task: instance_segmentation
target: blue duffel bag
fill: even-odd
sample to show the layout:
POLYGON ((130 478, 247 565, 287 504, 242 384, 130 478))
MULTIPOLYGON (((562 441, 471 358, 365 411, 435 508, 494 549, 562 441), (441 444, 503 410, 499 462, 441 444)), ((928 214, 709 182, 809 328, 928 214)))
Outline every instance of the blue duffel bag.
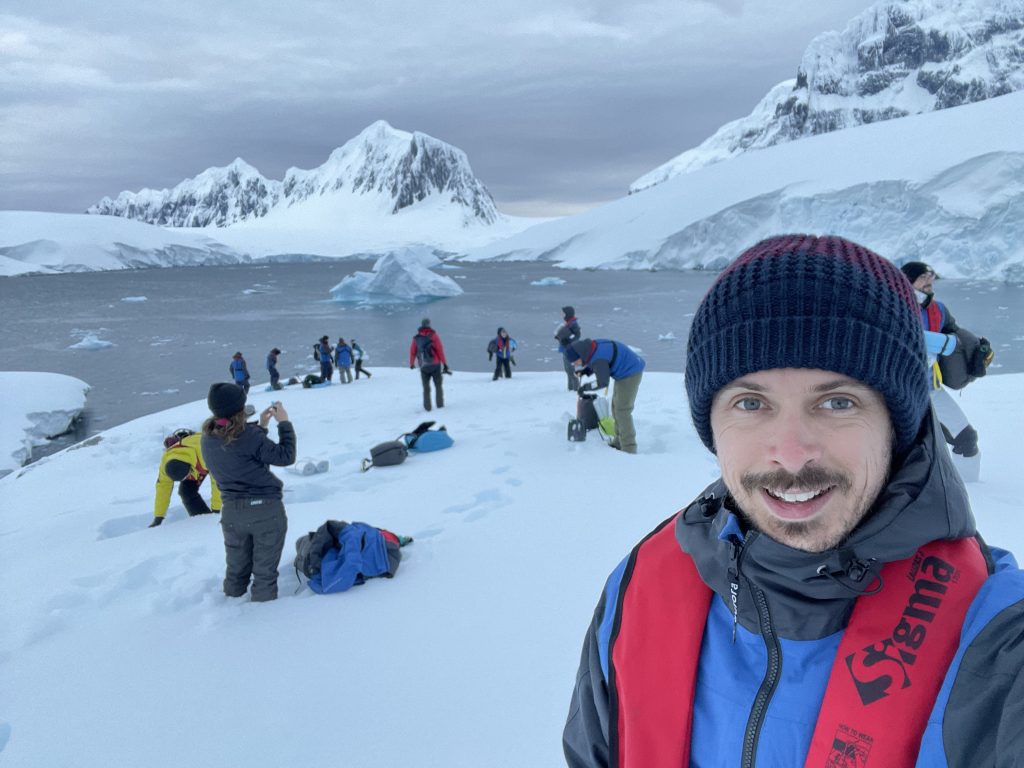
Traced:
POLYGON ((420 452, 431 452, 447 448, 453 445, 453 438, 449 435, 444 425, 435 430, 430 428, 435 422, 423 422, 412 432, 404 435, 403 439, 409 451, 420 452))

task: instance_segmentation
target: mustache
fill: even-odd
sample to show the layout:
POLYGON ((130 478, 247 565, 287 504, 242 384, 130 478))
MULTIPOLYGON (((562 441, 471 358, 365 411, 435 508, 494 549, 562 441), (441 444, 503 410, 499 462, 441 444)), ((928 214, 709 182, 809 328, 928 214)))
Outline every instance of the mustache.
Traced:
POLYGON ((764 473, 744 473, 740 479, 741 487, 751 495, 763 487, 775 492, 785 492, 791 489, 821 489, 833 486, 844 492, 849 491, 852 486, 852 480, 843 473, 812 465, 804 467, 796 475, 781 468, 772 472, 764 473))

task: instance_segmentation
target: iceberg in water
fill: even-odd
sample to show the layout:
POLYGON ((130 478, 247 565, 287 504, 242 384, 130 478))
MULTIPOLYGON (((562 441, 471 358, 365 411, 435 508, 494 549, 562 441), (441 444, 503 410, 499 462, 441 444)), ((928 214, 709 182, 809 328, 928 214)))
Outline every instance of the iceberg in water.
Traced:
POLYGON ((418 303, 460 295, 464 290, 451 278, 433 273, 428 267, 441 263, 433 254, 425 249, 410 248, 390 253, 382 257, 374 264, 372 272, 356 272, 346 277, 329 291, 334 301, 370 304, 418 303))
POLYGON ((99 339, 95 333, 86 333, 80 341, 67 347, 70 350, 85 350, 92 351, 109 348, 116 345, 112 342, 99 339))

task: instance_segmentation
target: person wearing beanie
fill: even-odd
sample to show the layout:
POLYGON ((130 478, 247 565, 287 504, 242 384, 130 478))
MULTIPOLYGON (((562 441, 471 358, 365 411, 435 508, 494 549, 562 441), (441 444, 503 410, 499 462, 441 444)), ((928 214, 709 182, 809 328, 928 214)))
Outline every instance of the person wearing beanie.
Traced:
POLYGON ((279 348, 274 347, 268 354, 266 361, 266 367, 270 376, 270 386, 272 390, 278 390, 283 388, 280 382, 280 375, 277 369, 278 357, 282 352, 279 348))
POLYGON ((246 361, 240 351, 235 353, 229 366, 229 372, 234 382, 244 390, 247 395, 250 387, 250 375, 247 369, 246 361))
POLYGON ((333 356, 333 349, 330 344, 328 335, 322 336, 316 349, 317 354, 316 356, 320 364, 321 370, 320 376, 323 382, 331 382, 333 374, 333 368, 332 364, 333 356))
POLYGON ((255 602, 274 600, 278 594, 278 570, 287 532, 287 519, 283 501, 283 482, 270 470, 270 466, 290 466, 296 459, 296 436, 285 407, 278 401, 261 412, 257 423, 246 423, 245 392, 235 384, 218 384, 211 385, 207 400, 212 416, 203 423, 201 444, 207 467, 219 486, 224 500, 221 519, 226 555, 226 570, 223 586, 224 594, 230 597, 243 597, 251 586, 251 599, 255 602), (276 443, 267 435, 270 419, 277 420, 278 439, 276 443))
POLYGON ((934 291, 935 272, 928 264, 918 261, 909 261, 902 265, 901 270, 913 286, 920 308, 919 312, 931 355, 928 365, 932 372, 931 383, 931 395, 932 407, 938 418, 943 430, 943 435, 953 454, 953 462, 965 483, 979 481, 981 458, 977 432, 953 397, 943 385, 941 370, 947 358, 955 353, 966 354, 966 350, 962 347, 958 350, 958 334, 960 328, 952 314, 944 303, 935 298, 934 291))
POLYGON ((581 330, 572 305, 562 306, 563 320, 556 331, 555 338, 558 343, 558 352, 562 357, 563 367, 567 376, 567 387, 569 391, 576 391, 580 383, 572 364, 564 357, 566 347, 571 343, 581 338, 581 330))
POLYGON ((418 366, 420 370, 423 398, 423 406, 426 411, 431 411, 431 381, 434 386, 434 395, 437 408, 444 408, 444 395, 442 374, 451 374, 446 358, 441 338, 431 326, 429 318, 423 318, 417 333, 413 336, 409 350, 409 368, 413 369, 418 366))
POLYGON ((570 768, 674 766, 967 766, 1024 764, 1024 731, 1018 723, 1024 681, 1024 574, 1008 552, 989 547, 978 535, 966 492, 952 465, 930 407, 923 332, 912 287, 893 263, 857 244, 837 236, 792 235, 770 238, 746 250, 718 276, 694 314, 686 354, 685 383, 695 433, 717 460, 722 476, 642 540, 608 578, 586 637, 562 741, 570 768))
POLYGON ((179 430, 164 440, 165 449, 161 457, 155 491, 154 517, 149 527, 162 525, 169 507, 174 484, 178 482, 178 494, 188 515, 193 516, 220 512, 222 504, 220 491, 215 479, 210 477, 211 499, 209 506, 200 495, 199 489, 209 473, 204 461, 201 446, 201 435, 188 430, 179 430))
POLYGON ((567 344, 563 356, 578 377, 594 375, 596 380, 578 387, 579 392, 591 391, 608 388, 611 379, 615 380, 612 396, 611 411, 615 426, 615 435, 608 445, 627 453, 637 453, 636 433, 632 415, 645 364, 644 360, 625 343, 607 339, 595 339, 584 338, 567 344))
POLYGON ((369 357, 354 338, 351 341, 352 354, 355 361, 355 379, 359 380, 360 374, 364 374, 368 380, 373 376, 370 372, 364 368, 364 363, 369 357))
POLYGON ((487 351, 489 361, 497 357, 492 381, 497 381, 503 374, 506 379, 511 379, 511 370, 510 366, 515 364, 514 352, 517 348, 517 342, 509 334, 505 328, 499 327, 495 338, 488 343, 487 351))

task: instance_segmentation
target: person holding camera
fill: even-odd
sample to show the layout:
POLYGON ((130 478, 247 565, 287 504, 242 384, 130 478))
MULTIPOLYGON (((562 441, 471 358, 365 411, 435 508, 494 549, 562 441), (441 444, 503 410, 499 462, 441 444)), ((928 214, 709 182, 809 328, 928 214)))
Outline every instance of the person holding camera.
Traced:
POLYGON ((296 435, 284 406, 276 401, 260 413, 258 424, 246 422, 245 392, 235 384, 219 383, 211 385, 208 396, 208 405, 212 414, 203 424, 201 446, 210 472, 219 485, 223 499, 221 521, 226 553, 226 572, 222 590, 229 597, 243 597, 251 586, 252 602, 274 601, 278 594, 278 569, 287 531, 287 518, 282 499, 283 482, 270 471, 270 466, 290 466, 296 460, 296 435), (278 443, 268 437, 268 425, 272 418, 277 421, 278 443))

